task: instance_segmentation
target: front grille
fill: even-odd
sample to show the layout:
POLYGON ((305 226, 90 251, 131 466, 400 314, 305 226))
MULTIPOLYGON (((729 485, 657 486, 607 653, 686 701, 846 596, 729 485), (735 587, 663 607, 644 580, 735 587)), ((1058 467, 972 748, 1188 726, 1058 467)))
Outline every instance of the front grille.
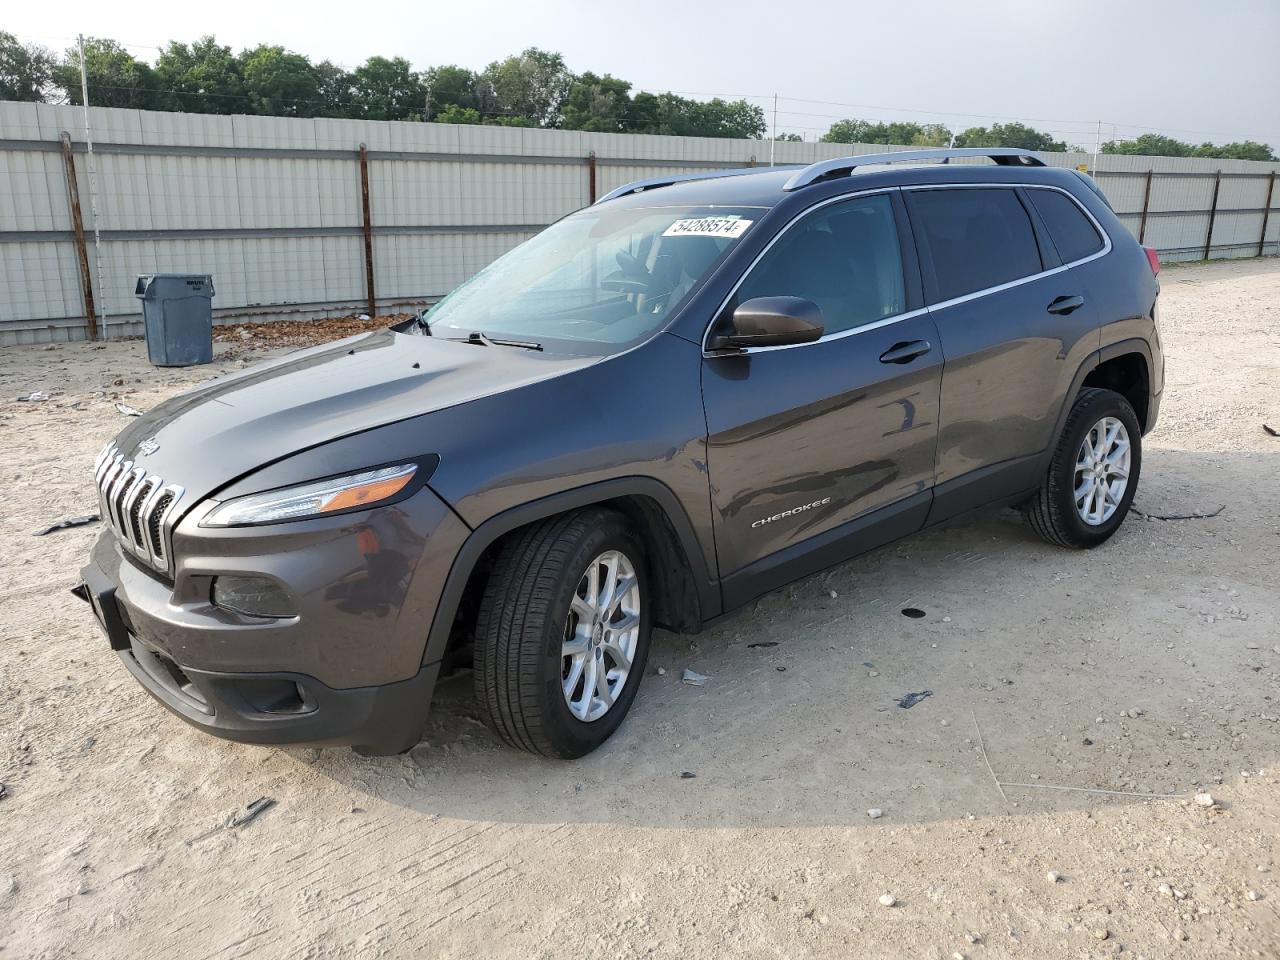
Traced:
POLYGON ((166 483, 162 478, 152 475, 119 452, 114 443, 101 452, 95 464, 95 483, 98 493, 102 519, 109 525, 122 545, 147 565, 159 571, 172 573, 173 567, 171 552, 172 528, 176 516, 175 509, 184 492, 181 486, 166 483))

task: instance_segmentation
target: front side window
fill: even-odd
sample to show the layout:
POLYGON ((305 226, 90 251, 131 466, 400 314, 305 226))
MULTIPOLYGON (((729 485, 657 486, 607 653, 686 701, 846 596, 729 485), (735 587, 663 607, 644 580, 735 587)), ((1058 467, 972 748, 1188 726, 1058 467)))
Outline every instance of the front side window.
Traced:
POLYGON ((1075 201, 1059 191, 1041 189, 1029 189, 1027 193, 1049 232, 1051 238, 1063 262, 1071 263, 1089 256, 1101 250, 1104 244, 1096 229, 1075 201))
POLYGON ((426 316, 432 336, 463 339, 476 332, 489 337, 536 341, 552 352, 605 354, 633 345, 658 330, 762 216, 765 209, 676 206, 638 209, 590 208, 561 221, 499 258, 438 303, 426 316))
POLYGON ((765 254, 742 283, 731 306, 762 296, 792 296, 811 300, 822 309, 825 334, 837 333, 905 312, 904 274, 892 202, 885 194, 834 203, 809 215, 790 228, 765 254))
POLYGON ((937 287, 935 302, 944 301, 1020 279, 1041 272, 1042 262, 1030 218, 1014 190, 1006 188, 981 189, 954 188, 946 189, 908 191, 907 197, 913 228, 927 247, 937 287))

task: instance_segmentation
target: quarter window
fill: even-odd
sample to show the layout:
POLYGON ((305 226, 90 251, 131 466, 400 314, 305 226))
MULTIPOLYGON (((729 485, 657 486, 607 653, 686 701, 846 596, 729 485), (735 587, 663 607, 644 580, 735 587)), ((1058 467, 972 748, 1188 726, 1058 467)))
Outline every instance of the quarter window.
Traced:
POLYGON ((914 228, 925 241, 938 289, 934 302, 947 300, 1006 283, 1041 272, 1042 262, 1030 219, 1016 193, 1008 188, 984 189, 957 188, 907 192, 907 196, 914 228))
POLYGON ((791 296, 809 299, 822 308, 825 334, 839 332, 905 312, 903 265, 892 204, 887 195, 876 195, 832 204, 806 217, 785 233, 753 269, 739 289, 734 304, 764 296, 791 296))
POLYGON ((1053 190, 1031 189, 1027 193, 1046 226, 1063 262, 1069 263, 1085 258, 1102 249, 1104 242, 1096 229, 1078 205, 1066 195, 1053 190))

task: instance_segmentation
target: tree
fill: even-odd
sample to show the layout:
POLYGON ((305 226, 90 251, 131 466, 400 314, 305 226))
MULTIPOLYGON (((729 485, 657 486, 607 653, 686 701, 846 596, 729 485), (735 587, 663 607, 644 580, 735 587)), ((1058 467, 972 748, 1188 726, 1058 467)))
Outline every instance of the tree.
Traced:
POLYGON ((560 111, 573 79, 560 54, 530 47, 520 54, 489 64, 481 78, 490 88, 496 101, 493 109, 480 108, 481 114, 487 119, 493 114, 508 118, 527 118, 534 125, 548 127, 556 126, 560 119, 560 111))
POLYGON ((316 113, 317 116, 336 118, 351 118, 356 116, 354 80, 352 74, 327 59, 312 66, 316 77, 319 102, 316 113))
POLYGON ((250 105, 253 113, 276 116, 315 116, 323 105, 320 97, 319 80, 314 68, 306 57, 277 46, 261 45, 255 48, 242 51, 239 58, 250 105))
POLYGON ((691 100, 672 93, 654 94, 642 92, 633 97, 626 128, 632 132, 652 133, 669 135, 758 139, 763 138, 767 129, 763 108, 743 100, 725 101, 719 98, 708 101, 691 100))
POLYGON ((1107 154, 1238 159, 1265 161, 1273 162, 1279 159, 1269 145, 1251 141, 1236 142, 1219 145, 1206 142, 1198 146, 1159 134, 1147 133, 1130 140, 1110 141, 1102 145, 1102 152, 1107 154))
POLYGON ((475 108, 459 106, 458 104, 449 104, 443 109, 435 113, 432 119, 436 122, 443 123, 468 124, 482 124, 481 114, 475 108))
POLYGON ((921 124, 909 121, 881 122, 847 119, 836 122, 821 139, 825 142, 846 143, 870 143, 890 145, 947 146, 951 139, 951 130, 940 124, 921 124))
POLYGON ((163 48, 156 62, 154 71, 162 102, 167 109, 217 114, 245 113, 249 108, 241 66, 229 47, 218 44, 213 36, 209 35, 190 45, 173 41, 163 48))
POLYGON ((1208 143, 1203 144, 1195 150, 1194 156, 1275 162, 1280 159, 1269 145, 1251 141, 1243 141, 1216 145, 1208 143))
POLYGON ((359 117, 372 120, 404 120, 422 117, 425 107, 425 89, 419 76, 413 72, 408 61, 401 57, 390 59, 374 55, 351 74, 354 90, 354 103, 359 117))
POLYGON ((54 55, 45 48, 34 44, 22 45, 13 34, 0 31, 0 100, 32 102, 43 102, 49 94, 53 85, 54 55))
MULTIPOLYGON (((162 109, 162 99, 155 76, 149 65, 136 59, 116 41, 96 38, 85 38, 85 70, 88 82, 90 105, 142 109, 162 109)), ((53 68, 53 80, 66 92, 69 102, 78 105, 82 104, 79 48, 73 47, 67 50, 64 59, 53 68)))
POLYGON ((1191 145, 1166 136, 1155 134, 1144 134, 1132 140, 1112 141, 1103 144, 1101 150, 1105 154, 1164 156, 1182 157, 1191 155, 1193 149, 1191 145))
POLYGON ((602 77, 587 71, 573 79, 562 107, 561 127, 568 129, 601 132, 626 132, 626 120, 631 103, 630 92, 631 84, 607 74, 602 77))
POLYGON ((803 142, 803 138, 800 134, 790 133, 781 133, 774 136, 772 139, 778 142, 803 142))
MULTIPOLYGON (((424 103, 426 99, 425 93, 429 92, 430 115, 424 118, 429 120, 436 119, 438 111, 444 111, 451 107, 476 111, 478 117, 477 76, 473 70, 454 65, 429 68, 422 76, 424 90, 424 103)), ((440 121, 443 122, 469 122, 460 120, 440 121)))
POLYGON ((1066 142, 1053 140, 1049 135, 1018 122, 1012 122, 1005 124, 996 123, 989 127, 971 127, 955 136, 955 147, 1015 147, 1030 150, 1065 152, 1068 148, 1066 142))

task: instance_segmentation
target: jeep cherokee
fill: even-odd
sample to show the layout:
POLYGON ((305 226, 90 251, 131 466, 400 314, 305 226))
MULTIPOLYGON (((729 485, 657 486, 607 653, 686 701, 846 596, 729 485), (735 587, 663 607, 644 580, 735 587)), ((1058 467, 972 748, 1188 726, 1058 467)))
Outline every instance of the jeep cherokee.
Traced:
POLYGON ((97 458, 95 475, 105 530, 78 586, 127 670, 162 704, 203 731, 254 743, 346 744, 376 755, 406 750, 419 740, 438 675, 471 666, 479 709, 503 741, 547 756, 580 757, 613 734, 635 699, 654 627, 691 633, 764 593, 893 540, 986 506, 1020 505, 1037 533, 1061 547, 1089 548, 1107 541, 1126 516, 1140 476, 1142 436, 1156 423, 1164 371, 1157 323, 1158 259, 1130 236, 1087 176, 1043 165, 1025 150, 928 150, 835 159, 799 167, 679 174, 625 185, 510 251, 411 322, 270 361, 175 397, 129 425, 97 458))

